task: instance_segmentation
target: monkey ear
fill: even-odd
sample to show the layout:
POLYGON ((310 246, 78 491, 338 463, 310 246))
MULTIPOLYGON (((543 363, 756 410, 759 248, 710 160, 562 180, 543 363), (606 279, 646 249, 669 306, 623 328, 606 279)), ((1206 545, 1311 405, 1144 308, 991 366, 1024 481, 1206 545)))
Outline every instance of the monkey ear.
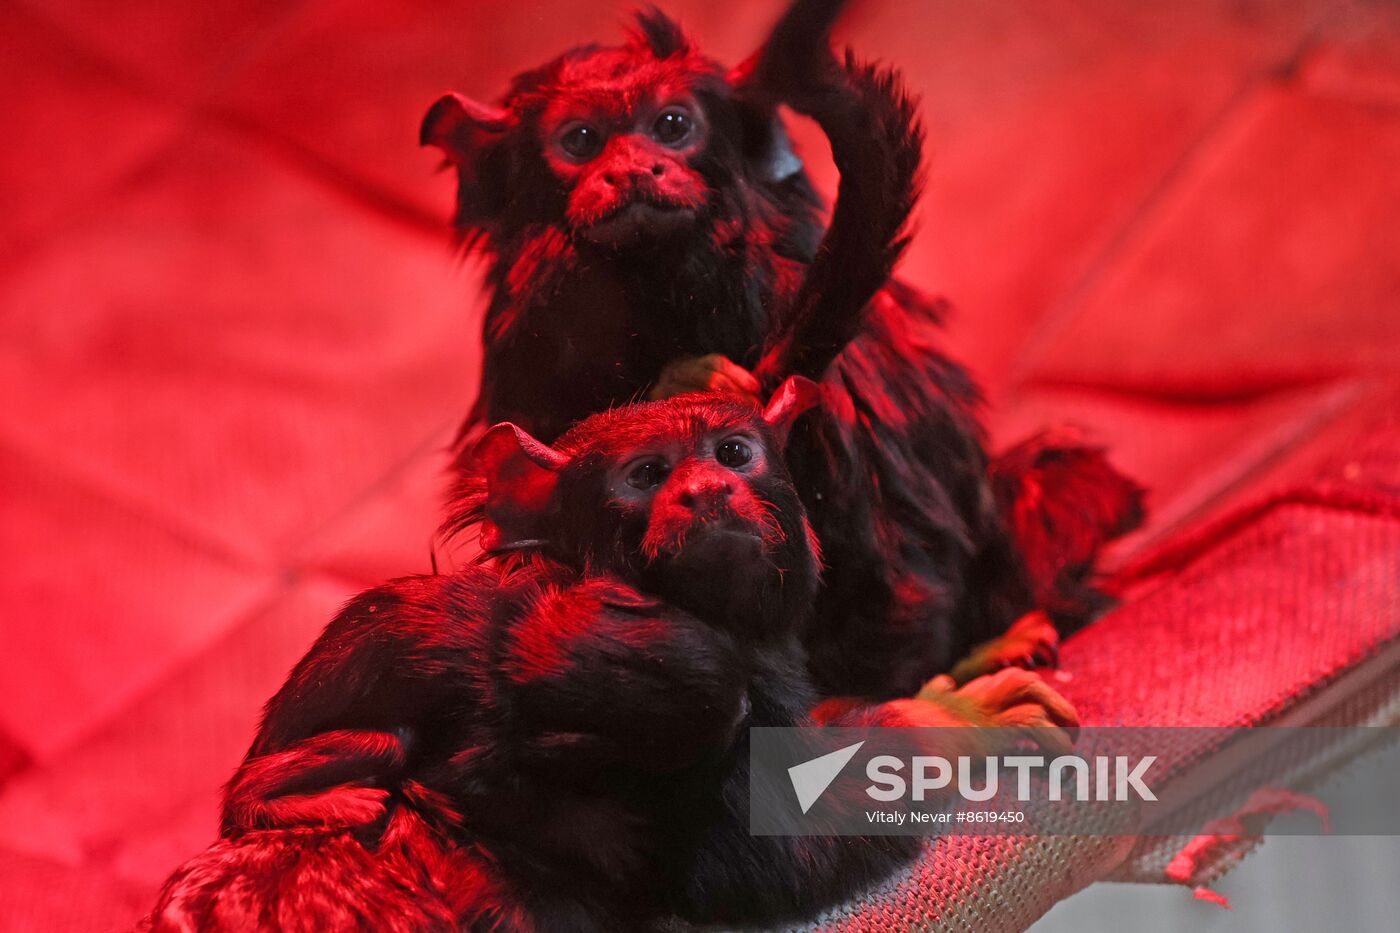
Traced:
POLYGON ((732 70, 728 79, 734 89, 733 101, 738 111, 744 147, 744 158, 751 168, 753 177, 767 183, 780 183, 800 173, 804 163, 795 152, 785 125, 777 109, 777 103, 769 92, 754 81, 752 74, 754 63, 751 59, 732 70))
POLYGON ((756 167, 759 177, 771 183, 783 182, 797 175, 803 170, 804 164, 793 148, 785 126, 780 116, 774 111, 765 130, 758 135, 758 144, 750 157, 751 163, 756 167))
POLYGON ((776 435, 781 446, 785 446, 791 428, 800 415, 822 403, 822 389, 818 384, 803 376, 795 375, 785 380, 771 396, 764 409, 762 417, 776 435))
POLYGON ((537 440, 514 424, 500 423, 489 429, 473 449, 471 461, 485 478, 486 493, 481 541, 483 549, 488 552, 519 548, 543 543, 548 537, 548 523, 559 470, 567 460, 562 454, 537 440))
POLYGON ((504 174, 501 170, 501 160, 495 157, 499 144, 516 125, 516 117, 510 110, 480 103, 460 94, 450 93, 439 98, 426 113, 420 131, 420 145, 437 147, 457 170, 459 179, 458 224, 466 226, 475 225, 496 215, 504 197, 504 174))
POLYGON ((481 136, 499 135, 510 129, 515 121, 509 110, 480 103, 460 94, 448 93, 439 98, 426 113, 420 131, 420 145, 434 145, 443 150, 449 160, 456 162, 471 157, 481 136))

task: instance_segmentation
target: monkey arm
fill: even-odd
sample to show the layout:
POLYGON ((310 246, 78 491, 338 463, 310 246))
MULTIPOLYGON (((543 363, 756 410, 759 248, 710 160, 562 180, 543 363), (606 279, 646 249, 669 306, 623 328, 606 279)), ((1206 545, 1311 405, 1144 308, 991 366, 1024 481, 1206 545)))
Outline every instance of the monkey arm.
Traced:
POLYGON ((621 763, 657 773, 682 767, 729 749, 747 710, 745 666, 730 637, 678 609, 643 594, 614 577, 596 576, 541 596, 507 634, 500 666, 515 730, 525 738, 523 752, 538 762, 567 762, 576 768, 621 763))
POLYGON ((382 817, 389 791, 404 770, 416 731, 448 695, 474 690, 483 650, 486 581, 469 575, 407 578, 359 595, 334 618, 267 705, 262 724, 245 761, 226 788, 223 821, 225 835, 252 829, 292 825, 359 826, 382 817))
POLYGON ((744 666, 728 636, 610 577, 591 577, 567 586, 523 585, 518 592, 502 594, 487 580, 467 576, 404 579, 358 596, 333 620, 270 702, 249 755, 226 789, 223 823, 225 836, 263 827, 365 828, 384 819, 391 796, 409 770, 416 739, 444 729, 448 709, 473 708, 472 717, 485 724, 498 751, 527 765, 562 765, 580 772, 621 764, 659 773, 682 767, 729 749, 746 710, 744 666))
POLYGON ((494 575, 478 570, 464 574, 404 578, 357 596, 335 617, 268 704, 249 756, 261 756, 284 748, 296 740, 340 728, 391 730, 416 723, 440 704, 449 693, 477 689, 482 658, 487 657, 488 619, 494 591, 494 575))
MULTIPOLYGON (((813 905, 841 899, 883 877, 916 853, 919 841, 911 837, 764 836, 747 833, 748 771, 741 769, 733 778, 725 800, 734 810, 717 835, 698 853, 692 877, 704 879, 704 885, 688 884, 682 910, 689 919, 724 921, 734 918, 777 920, 810 914, 813 905)), ((950 678, 936 678, 917 697, 874 704, 854 698, 832 698, 814 708, 811 718, 815 725, 858 727, 923 727, 917 738, 934 754, 951 758, 962 756, 979 757, 1029 738, 1059 752, 1069 746, 1065 729, 1077 724, 1073 709, 1038 677, 1024 670, 1010 669, 977 679, 955 691, 950 678)))

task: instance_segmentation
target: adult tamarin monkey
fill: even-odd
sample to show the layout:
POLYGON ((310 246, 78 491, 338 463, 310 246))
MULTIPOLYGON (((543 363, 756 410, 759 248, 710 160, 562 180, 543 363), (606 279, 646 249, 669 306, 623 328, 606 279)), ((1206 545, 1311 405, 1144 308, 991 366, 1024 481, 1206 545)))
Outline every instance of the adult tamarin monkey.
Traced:
MULTIPOLYGON (((892 75, 830 57, 826 39, 840 0, 797 0, 757 55, 733 71, 702 55, 676 24, 654 8, 638 13, 636 29, 622 47, 582 46, 515 78, 497 106, 450 94, 433 104, 422 126, 422 142, 440 148, 460 179, 455 220, 461 241, 488 259, 484 355, 479 397, 462 430, 466 440, 497 420, 517 423, 547 442, 588 414, 636 399, 706 388, 756 397, 776 385, 761 361, 766 337, 798 313, 804 290, 862 290, 837 268, 815 283, 805 276, 822 243, 819 203, 775 111, 779 100, 816 119, 838 151, 840 139, 879 144, 871 122, 889 110, 892 75)), ((823 545, 827 571, 806 644, 813 674, 823 692, 878 697, 904 696, 1033 609, 1045 610, 1064 631, 1082 624, 1103 602, 1090 582, 1098 548, 1140 521, 1140 489, 1109 466, 1101 451, 1035 439, 990 463, 978 417, 979 393, 967 372, 939 349, 940 306, 888 275, 895 251, 853 266, 877 270, 880 277, 855 337, 822 373, 825 402, 797 428, 787 455, 793 478, 823 545)), ((1053 650, 1054 631, 1046 624, 1024 623, 997 647, 1003 661, 1053 650)), ((881 237, 856 235, 841 250, 888 250, 881 237)), ((920 139, 913 109, 900 106, 909 140, 920 139)), ((858 218, 865 205, 850 197, 835 207, 858 218)), ((850 161, 834 152, 845 185, 850 161)))
POLYGON ((764 408, 722 393, 693 393, 590 416, 548 447, 509 423, 492 428, 477 446, 477 462, 488 480, 477 504, 489 545, 512 558, 447 574, 400 579, 358 596, 333 620, 271 701, 248 759, 230 784, 223 839, 171 875, 144 929, 164 931, 641 931, 668 917, 731 924, 798 920, 870 886, 916 854, 918 840, 910 837, 764 836, 749 833, 749 728, 808 726, 821 744, 820 726, 935 726, 918 739, 943 758, 997 754, 1030 737, 1051 753, 1068 751, 1075 712, 1036 672, 1007 668, 954 689, 935 683, 920 697, 876 703, 817 701, 797 639, 817 593, 817 546, 780 456, 786 433, 817 391, 798 376, 783 384, 764 408))

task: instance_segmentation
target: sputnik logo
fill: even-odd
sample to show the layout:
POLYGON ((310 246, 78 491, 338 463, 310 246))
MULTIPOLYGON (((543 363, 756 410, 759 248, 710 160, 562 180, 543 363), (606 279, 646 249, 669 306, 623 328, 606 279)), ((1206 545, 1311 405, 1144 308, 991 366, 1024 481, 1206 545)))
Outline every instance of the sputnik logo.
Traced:
POLYGON ((803 814, 807 813, 821 795, 838 776, 863 745, 862 741, 788 768, 790 779, 803 814))

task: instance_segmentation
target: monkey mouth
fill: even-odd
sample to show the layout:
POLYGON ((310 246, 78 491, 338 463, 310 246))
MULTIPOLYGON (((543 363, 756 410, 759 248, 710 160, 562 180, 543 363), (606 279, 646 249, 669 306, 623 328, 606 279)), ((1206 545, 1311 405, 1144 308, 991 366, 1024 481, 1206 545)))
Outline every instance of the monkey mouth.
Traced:
POLYGON ((767 541, 762 529, 728 511, 700 518, 684 527, 674 527, 649 535, 642 547, 650 560, 689 562, 702 554, 706 560, 724 552, 766 551, 767 541))
POLYGON ((756 541, 760 543, 764 543, 764 537, 760 530, 746 525, 724 523, 720 524, 704 526, 696 530, 694 536, 715 536, 722 539, 731 539, 737 541, 756 541))
POLYGON ((727 555, 734 560, 746 555, 756 557, 767 552, 768 546, 763 530, 739 518, 727 516, 697 523, 687 535, 682 551, 689 550, 711 555, 727 555))
POLYGON ((682 541, 663 549, 658 556, 660 565, 669 573, 708 579, 718 574, 731 578, 739 572, 736 568, 743 567, 745 573, 767 567, 768 548, 762 535, 752 527, 724 524, 706 524, 693 527, 682 541))
POLYGON ((583 229, 581 234, 592 243, 618 248, 646 245, 689 230, 694 224, 696 213, 694 209, 686 205, 648 200, 636 200, 624 205, 583 229))

